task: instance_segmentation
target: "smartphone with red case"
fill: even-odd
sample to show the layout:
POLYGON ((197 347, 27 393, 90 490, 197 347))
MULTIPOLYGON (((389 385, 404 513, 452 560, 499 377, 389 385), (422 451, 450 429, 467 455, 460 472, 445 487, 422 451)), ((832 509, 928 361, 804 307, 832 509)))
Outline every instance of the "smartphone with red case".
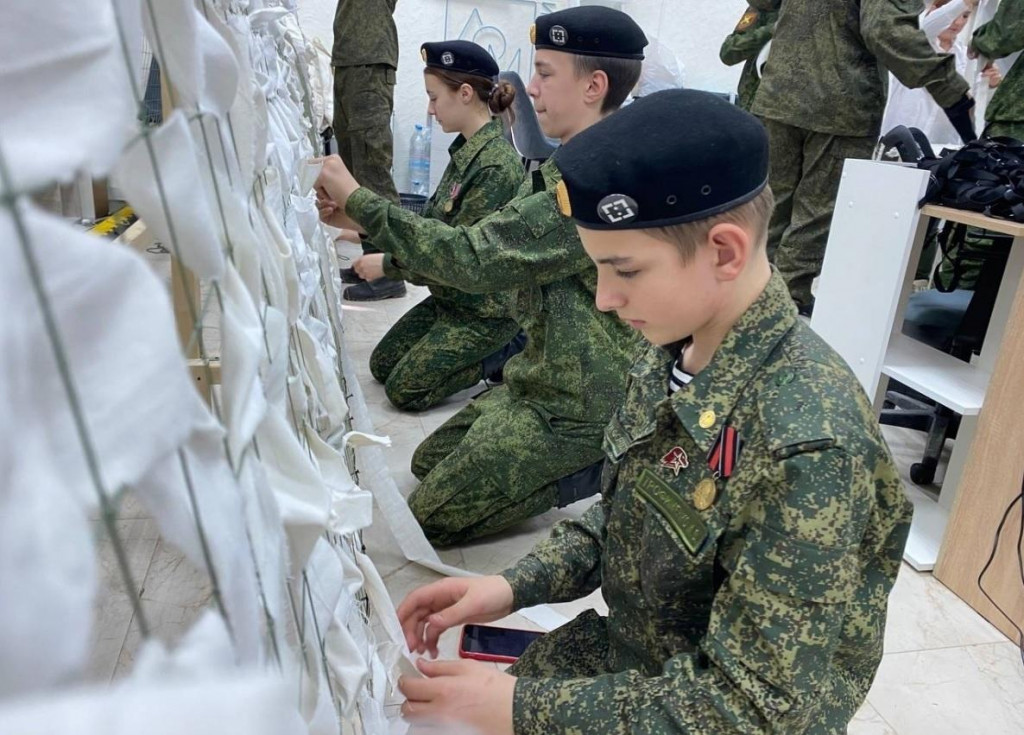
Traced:
POLYGON ((540 632, 484 625, 467 624, 463 628, 459 645, 459 657, 501 663, 514 663, 525 650, 530 643, 544 635, 540 632))

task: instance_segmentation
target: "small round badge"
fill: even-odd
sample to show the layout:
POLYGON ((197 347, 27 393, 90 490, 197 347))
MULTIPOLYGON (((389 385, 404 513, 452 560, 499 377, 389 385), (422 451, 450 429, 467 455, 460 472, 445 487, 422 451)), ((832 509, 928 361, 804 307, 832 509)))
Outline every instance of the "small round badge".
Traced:
POLYGON ((562 46, 565 45, 568 39, 568 34, 565 28, 559 25, 553 25, 549 31, 549 37, 552 43, 558 46, 562 46))
POLYGON ((536 44, 536 26, 534 23, 530 28, 529 34, 530 44, 536 44))
POLYGON ((428 57, 427 52, 425 48, 421 48, 420 52, 421 58, 425 63, 428 59, 428 57))
POLYGON ((704 429, 709 429, 714 425, 717 417, 713 410, 706 410, 700 414, 698 422, 699 426, 704 429))
POLYGON ((602 198, 598 204, 597 209, 598 216, 606 223, 610 224, 629 223, 638 216, 638 206, 635 200, 627 195, 621 194, 611 194, 602 198))
POLYGON ((443 65, 448 66, 452 66, 455 60, 453 54, 449 51, 445 51, 441 56, 441 61, 443 65))
POLYGON ((714 480, 706 478, 699 482, 693 492, 693 500, 695 508, 700 511, 707 510, 713 505, 717 495, 717 488, 714 480))

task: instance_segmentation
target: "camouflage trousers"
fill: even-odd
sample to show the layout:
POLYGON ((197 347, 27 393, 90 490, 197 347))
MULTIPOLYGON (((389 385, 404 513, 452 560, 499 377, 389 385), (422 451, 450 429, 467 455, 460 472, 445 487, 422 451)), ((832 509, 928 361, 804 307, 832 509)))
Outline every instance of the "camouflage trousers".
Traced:
POLYGON ((447 397, 479 383, 483 376, 481 363, 484 358, 507 344, 519 331, 519 325, 512 319, 488 319, 447 305, 430 296, 409 310, 387 333, 374 350, 370 359, 370 370, 374 378, 384 384, 388 400, 399 409, 419 411, 435 405, 447 397))
POLYGON ((601 460, 603 426, 542 416, 531 404, 512 397, 504 384, 490 390, 443 424, 418 447, 412 458, 412 473, 422 481, 409 497, 409 505, 430 541, 437 546, 450 546, 489 535, 553 508, 558 496, 557 480, 601 460))
POLYGON ((548 633, 531 644, 520 658, 506 672, 517 677, 564 679, 589 678, 611 673, 606 665, 609 647, 606 620, 593 610, 587 610, 568 623, 548 633))
POLYGON ((1024 141, 1024 121, 1012 122, 1006 122, 994 121, 987 125, 984 132, 984 136, 989 137, 1009 137, 1024 141))
POLYGON ((801 306, 809 306, 813 301, 811 286, 821 269, 844 161, 848 158, 870 159, 875 143, 874 137, 845 137, 811 131, 770 120, 764 120, 770 138, 770 165, 769 182, 776 198, 776 208, 769 225, 768 255, 785 280, 794 299, 801 306))
MULTIPOLYGON (((391 173, 393 158, 393 140, 391 125, 395 79, 395 70, 384 64, 334 67, 334 128, 340 156, 358 182, 372 191, 396 203, 400 200, 391 173)), ((367 241, 363 241, 363 252, 380 252, 367 241)))

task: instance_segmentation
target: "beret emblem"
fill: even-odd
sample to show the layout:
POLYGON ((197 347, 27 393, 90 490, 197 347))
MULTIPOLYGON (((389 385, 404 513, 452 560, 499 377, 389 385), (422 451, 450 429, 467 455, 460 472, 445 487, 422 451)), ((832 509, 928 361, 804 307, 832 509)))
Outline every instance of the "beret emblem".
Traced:
POLYGON ((625 194, 610 194, 601 199, 597 207, 598 215, 605 223, 612 224, 627 223, 635 219, 638 215, 638 206, 635 200, 625 194))

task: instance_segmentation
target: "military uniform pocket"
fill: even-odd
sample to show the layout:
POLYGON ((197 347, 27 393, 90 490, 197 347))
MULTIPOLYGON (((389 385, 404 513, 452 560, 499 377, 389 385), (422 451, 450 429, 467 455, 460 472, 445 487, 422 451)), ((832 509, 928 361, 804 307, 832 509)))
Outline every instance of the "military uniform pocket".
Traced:
POLYGON ((352 68, 349 86, 352 91, 346 94, 344 100, 346 115, 348 120, 347 131, 371 129, 377 127, 387 127, 390 132, 390 119, 393 107, 393 91, 395 80, 394 70, 383 65, 352 68))

